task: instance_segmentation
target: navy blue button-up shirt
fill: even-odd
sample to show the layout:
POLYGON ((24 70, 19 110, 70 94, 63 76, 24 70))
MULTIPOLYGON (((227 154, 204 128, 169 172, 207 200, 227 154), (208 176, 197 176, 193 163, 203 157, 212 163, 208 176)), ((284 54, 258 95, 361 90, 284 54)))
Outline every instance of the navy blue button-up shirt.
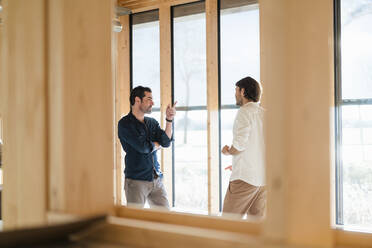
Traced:
POLYGON ((156 149, 154 152, 154 141, 158 142, 163 147, 169 147, 173 139, 169 139, 164 130, 161 129, 158 122, 154 119, 149 117, 144 117, 144 123, 140 122, 131 112, 121 119, 118 124, 118 135, 124 151, 126 152, 125 161, 125 168, 124 173, 126 178, 141 180, 152 181, 154 177, 153 173, 154 169, 161 178, 162 176, 157 159, 157 154, 156 149))

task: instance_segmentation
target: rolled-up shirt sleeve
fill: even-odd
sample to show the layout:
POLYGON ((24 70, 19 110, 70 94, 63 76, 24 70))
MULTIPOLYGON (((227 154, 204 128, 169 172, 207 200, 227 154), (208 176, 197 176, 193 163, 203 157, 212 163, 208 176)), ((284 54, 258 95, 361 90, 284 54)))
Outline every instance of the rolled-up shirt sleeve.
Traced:
POLYGON ((157 122, 156 121, 155 130, 155 136, 153 141, 159 142, 159 144, 163 147, 169 147, 171 143, 173 140, 173 134, 171 138, 168 137, 164 130, 162 130, 157 122))
POLYGON ((244 115, 241 113, 239 113, 236 119, 234 124, 233 135, 233 141, 232 143, 233 147, 239 151, 242 151, 246 149, 248 144, 248 141, 252 127, 252 122, 250 121, 248 116, 244 115))
POLYGON ((140 153, 145 153, 143 154, 151 153, 154 149, 154 145, 148 137, 147 138, 145 133, 143 134, 138 133, 135 129, 130 126, 125 126, 121 123, 119 123, 118 128, 118 133, 119 139, 123 140, 140 153))

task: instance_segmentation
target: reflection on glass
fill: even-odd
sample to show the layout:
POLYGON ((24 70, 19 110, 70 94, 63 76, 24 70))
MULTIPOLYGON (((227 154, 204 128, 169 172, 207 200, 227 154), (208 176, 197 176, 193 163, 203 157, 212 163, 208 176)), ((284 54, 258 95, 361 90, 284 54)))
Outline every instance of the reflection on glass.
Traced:
POLYGON ((206 128, 207 110, 196 110, 194 111, 178 111, 175 120, 175 158, 175 209, 177 210, 198 213, 207 213, 208 201, 208 183, 207 166, 208 162, 207 153, 207 132, 206 128))
POLYGON ((349 99, 372 98, 372 28, 372 0, 356 0, 352 1, 348 0, 341 0, 341 55, 342 86, 342 99, 349 99))
POLYGON ((139 85, 151 88, 155 106, 153 107, 160 108, 160 45, 159 40, 160 38, 159 31, 158 10, 149 12, 134 14, 132 18, 132 70, 133 88, 139 85))
MULTIPOLYGON (((235 83, 239 80, 247 76, 255 78, 259 83, 260 79, 260 58, 259 29, 259 13, 258 4, 222 9, 220 18, 221 22, 220 32, 221 46, 221 99, 222 105, 229 104, 235 104, 235 100, 234 96, 235 92, 235 83)), ((225 2, 234 2, 229 0, 224 1, 225 2)))
POLYGON ((205 5, 204 1, 195 3, 177 6, 172 9, 173 19, 174 93, 174 99, 178 102, 177 106, 184 109, 186 111, 177 111, 175 126, 174 168, 175 172, 174 181, 175 194, 174 203, 175 210, 199 213, 207 213, 208 207, 208 175, 207 170, 208 166, 207 153, 207 111, 203 110, 189 109, 190 106, 195 106, 199 109, 206 108, 206 36, 205 5))
POLYGON ((342 152, 343 174, 343 192, 344 224, 349 226, 354 225, 360 226, 368 228, 372 228, 372 118, 366 113, 370 113, 372 105, 357 105, 355 106, 342 106, 342 152))

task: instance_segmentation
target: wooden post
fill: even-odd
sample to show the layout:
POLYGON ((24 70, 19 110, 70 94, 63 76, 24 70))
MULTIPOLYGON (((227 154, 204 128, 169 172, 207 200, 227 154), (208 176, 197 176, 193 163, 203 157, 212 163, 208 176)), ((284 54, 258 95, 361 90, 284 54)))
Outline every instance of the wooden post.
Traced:
POLYGON ((333 85, 333 8, 331 0, 302 1, 292 0, 260 0, 261 63, 261 79, 263 83, 266 107, 267 184, 269 189, 267 218, 264 231, 266 237, 280 239, 291 245, 315 247, 329 247, 333 245, 331 226, 330 190, 331 140, 331 130, 330 126, 332 113, 333 97, 332 89, 333 85))
POLYGON ((217 0, 206 0, 206 43, 207 55, 207 91, 208 127, 208 212, 211 214, 218 214, 219 210, 219 134, 219 103, 218 94, 219 90, 218 65, 218 38, 218 7, 217 0))
MULTIPOLYGON (((161 99, 161 124, 162 128, 165 128, 165 116, 167 105, 172 103, 172 77, 171 70, 172 66, 171 49, 171 7, 167 4, 162 4, 159 9, 160 37, 160 77, 161 99)), ((173 186, 172 177, 173 170, 172 165, 172 148, 170 147, 162 150, 162 160, 161 165, 164 172, 164 183, 168 196, 169 201, 171 205, 173 201, 172 184, 173 186)))
POLYGON ((109 211, 112 207, 114 202, 113 191, 113 180, 112 167, 114 163, 114 139, 113 135, 114 111, 114 95, 111 65, 111 48, 113 9, 113 1, 89 0, 51 0, 48 5, 49 63, 48 67, 49 89, 49 127, 50 167, 49 171, 50 183, 49 200, 50 210, 83 215, 109 211))
MULTIPOLYGON (((130 105, 129 101, 130 91, 130 72, 131 74, 130 65, 130 20, 129 15, 120 17, 120 21, 124 29, 118 34, 118 45, 117 68, 116 91, 116 119, 115 128, 117 131, 117 124, 120 119, 130 111, 130 105)), ((123 183, 124 175, 123 176, 124 167, 122 161, 123 160, 121 144, 117 136, 115 137, 116 143, 116 168, 117 172, 116 177, 117 204, 125 204, 124 187, 123 183)))
POLYGON ((2 205, 4 229, 43 224, 46 219, 47 193, 46 167, 48 158, 47 151, 47 103, 46 92, 47 88, 46 59, 46 29, 45 0, 10 0, 2 1, 3 9, 2 17, 3 23, 1 41, 1 59, 2 63, 0 95, 1 107, 1 115, 4 119, 4 135, 3 158, 4 182, 2 196, 2 205))

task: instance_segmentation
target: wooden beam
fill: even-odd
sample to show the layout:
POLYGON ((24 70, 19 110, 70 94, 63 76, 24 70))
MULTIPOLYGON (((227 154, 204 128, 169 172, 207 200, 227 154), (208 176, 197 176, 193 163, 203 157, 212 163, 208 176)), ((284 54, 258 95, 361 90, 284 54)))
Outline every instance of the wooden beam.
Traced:
MULTIPOLYGON (((116 117, 115 130, 117 130, 117 124, 120 119, 130 111, 129 97, 130 95, 130 76, 131 72, 130 65, 130 19, 128 15, 120 17, 120 22, 122 23, 123 29, 118 35, 117 60, 117 67, 116 90, 116 117)), ((118 137, 115 137, 116 143, 116 190, 117 204, 121 205, 125 203, 124 184, 123 185, 124 175, 124 163, 122 163, 124 157, 122 155, 122 147, 118 137)))
POLYGON ((270 0, 260 0, 261 61, 261 79, 263 83, 266 109, 266 141, 267 153, 266 158, 267 164, 268 210, 266 223, 264 232, 267 237, 282 239, 288 244, 319 247, 331 247, 333 243, 330 212, 330 188, 331 140, 331 131, 330 127, 333 102, 333 43, 333 10, 332 1, 326 1, 318 0, 309 2, 305 1, 270 0), (313 13, 317 13, 315 19, 313 13))
POLYGON ((49 21, 56 25, 50 25, 48 30, 50 42, 49 57, 49 76, 51 84, 49 88, 50 152, 50 210, 83 215, 92 214, 110 211, 114 203, 113 190, 114 140, 113 134, 114 112, 114 92, 111 65, 111 50, 113 6, 113 2, 96 0, 91 1, 56 0, 48 2, 49 12, 49 21), (88 12, 86 6, 90 6, 88 12))
POLYGON ((30 1, 20 0, 2 0, 3 9, 2 20, 4 22, 1 39, 1 53, 2 59, 0 98, 2 115, 4 119, 4 135, 3 158, 4 182, 2 194, 2 205, 4 229, 43 224, 46 220, 47 194, 46 190, 47 158, 47 105, 46 92, 47 88, 46 65, 46 4, 44 0, 34 0, 30 1))
POLYGON ((206 0, 206 30, 207 70, 207 100, 208 120, 207 124, 208 148, 208 210, 209 214, 218 214, 219 210, 219 176, 220 172, 219 163, 219 134, 219 81, 218 40, 218 0, 206 0))
POLYGON ((197 2, 201 0, 139 0, 128 2, 125 0, 119 0, 119 5, 127 8, 131 10, 133 14, 134 13, 137 13, 161 8, 161 6, 174 6, 188 3, 197 2))
MULTIPOLYGON (((160 74, 161 114, 161 125, 164 130, 165 126, 165 116, 167 105, 172 103, 172 73, 171 69, 172 67, 171 34, 171 9, 169 5, 162 5, 159 10, 160 50, 160 74)), ((172 175, 173 171, 172 164, 172 148, 170 147, 162 150, 162 157, 161 166, 164 173, 164 185, 167 192, 170 205, 172 205, 173 199, 173 186, 172 175)))

